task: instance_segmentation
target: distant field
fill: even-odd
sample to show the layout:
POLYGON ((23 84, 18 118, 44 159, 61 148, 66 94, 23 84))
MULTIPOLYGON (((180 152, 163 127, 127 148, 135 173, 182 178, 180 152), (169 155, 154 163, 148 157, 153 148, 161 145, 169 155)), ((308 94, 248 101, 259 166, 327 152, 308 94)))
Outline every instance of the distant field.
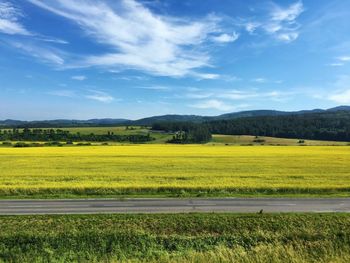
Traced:
POLYGON ((0 196, 55 196, 59 197, 93 195, 100 196, 123 195, 153 195, 176 196, 196 195, 202 196, 273 195, 333 195, 350 196, 350 146, 307 146, 303 147, 297 146, 251 146, 171 145, 131 145, 104 147, 99 146, 73 147, 15 148, 0 148, 0 163, 1 167, 0 188, 0 196))
POLYGON ((0 262, 130 262, 176 262, 180 263, 252 262, 268 263, 323 262, 350 262, 350 216, 345 214, 264 214, 260 215, 220 214, 165 214, 161 215, 86 215, 26 216, 0 216, 0 262))
POLYGON ((322 146, 328 145, 333 146, 350 145, 350 142, 323 141, 315 140, 310 140, 288 139, 283 138, 267 137, 261 136, 257 137, 248 135, 213 135, 212 143, 240 145, 277 145, 288 146, 295 145, 293 146, 299 145, 318 146, 318 145, 322 146))

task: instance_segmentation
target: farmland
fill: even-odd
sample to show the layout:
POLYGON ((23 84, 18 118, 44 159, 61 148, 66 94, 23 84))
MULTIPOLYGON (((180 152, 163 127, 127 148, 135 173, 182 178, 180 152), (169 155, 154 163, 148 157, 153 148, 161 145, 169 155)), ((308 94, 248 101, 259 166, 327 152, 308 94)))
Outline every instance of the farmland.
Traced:
POLYGON ((1 175, 0 180, 0 196, 5 197, 69 197, 102 196, 241 196, 277 195, 308 196, 350 196, 350 146, 252 146, 172 145, 158 144, 149 145, 67 147, 15 148, 0 148, 1 175))
POLYGON ((63 215, 51 216, 0 216, 0 262, 139 262, 350 262, 350 216, 345 214, 190 214, 159 214, 157 215, 75 215, 67 216, 63 215))
POLYGON ((350 142, 325 141, 317 140, 307 140, 291 139, 271 137, 261 136, 255 137, 257 136, 241 135, 222 135, 218 134, 213 136, 213 140, 209 143, 221 144, 236 145, 248 146, 246 145, 263 145, 286 146, 295 146, 299 145, 306 146, 339 146, 350 145, 350 142))

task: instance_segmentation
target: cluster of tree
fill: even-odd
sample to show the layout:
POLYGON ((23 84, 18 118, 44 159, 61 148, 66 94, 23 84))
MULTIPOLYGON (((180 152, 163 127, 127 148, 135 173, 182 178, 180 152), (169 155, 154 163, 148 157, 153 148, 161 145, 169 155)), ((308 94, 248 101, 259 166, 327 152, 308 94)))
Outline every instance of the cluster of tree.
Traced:
POLYGON ((339 112, 321 113, 283 116, 276 116, 254 117, 242 118, 230 120, 215 121, 207 122, 210 132, 214 134, 241 135, 269 136, 274 137, 308 139, 342 141, 350 141, 350 112, 344 112, 339 112))
POLYGON ((187 122, 160 122, 152 125, 152 130, 162 131, 174 133, 173 138, 167 142, 171 143, 204 143, 210 141, 212 136, 206 124, 193 123, 187 122))
POLYGON ((71 132, 59 129, 33 129, 25 128, 22 130, 18 129, 6 130, 0 130, 0 140, 3 141, 79 141, 83 141, 102 142, 107 141, 120 142, 124 142, 141 143, 150 141, 155 139, 149 135, 151 134, 144 135, 140 134, 124 135, 117 135, 112 132, 108 132, 107 134, 97 135, 92 133, 90 134, 70 133, 71 132))

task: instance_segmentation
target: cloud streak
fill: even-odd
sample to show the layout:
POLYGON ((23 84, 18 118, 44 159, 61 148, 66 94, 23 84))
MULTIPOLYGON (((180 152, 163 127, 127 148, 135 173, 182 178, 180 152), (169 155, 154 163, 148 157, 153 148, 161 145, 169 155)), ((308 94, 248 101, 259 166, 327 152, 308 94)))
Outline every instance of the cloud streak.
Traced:
POLYGON ((5 2, 0 2, 0 33, 3 33, 13 35, 23 35, 27 36, 32 35, 19 21, 19 18, 23 16, 23 15, 20 10, 14 7, 11 3, 4 1, 5 2))
MULTIPOLYGON (((176 77, 192 76, 203 77, 195 70, 211 65, 211 57, 201 48, 202 44, 212 38, 213 33, 221 32, 218 18, 210 16, 200 20, 192 20, 155 14, 149 9, 134 0, 122 0, 109 5, 101 1, 79 0, 74 1, 58 0, 49 0, 45 1, 39 0, 27 0, 35 5, 74 22, 90 37, 99 43, 108 46, 113 51, 102 54, 91 55, 81 62, 74 66, 79 67, 94 66, 119 69, 119 68, 140 70, 154 75, 176 77)), ((213 38, 218 42, 232 42, 237 39, 238 35, 229 35, 225 34, 213 38)))
POLYGON ((213 109, 221 111, 225 111, 232 110, 234 107, 231 105, 224 102, 220 100, 215 99, 211 99, 211 100, 200 101, 200 102, 190 105, 190 107, 201 109, 213 109))
POLYGON ((94 90, 90 90, 91 94, 85 95, 85 98, 92 100, 93 100, 104 103, 109 103, 115 100, 115 98, 108 94, 108 93, 100 91, 94 90))
POLYGON ((77 76, 72 76, 71 79, 79 81, 82 81, 87 79, 87 77, 83 75, 75 75, 77 76))
POLYGON ((223 43, 227 43, 234 42, 239 38, 239 34, 235 32, 231 33, 233 34, 226 34, 226 33, 216 36, 212 37, 212 39, 214 42, 223 43))
POLYGON ((304 12, 304 7, 302 1, 298 1, 286 7, 271 3, 267 17, 265 19, 261 19, 261 21, 248 21, 242 24, 243 26, 248 33, 252 35, 256 33, 256 31, 264 32, 269 35, 270 35, 280 42, 289 43, 295 41, 299 36, 299 31, 300 25, 297 21, 298 17, 304 12))

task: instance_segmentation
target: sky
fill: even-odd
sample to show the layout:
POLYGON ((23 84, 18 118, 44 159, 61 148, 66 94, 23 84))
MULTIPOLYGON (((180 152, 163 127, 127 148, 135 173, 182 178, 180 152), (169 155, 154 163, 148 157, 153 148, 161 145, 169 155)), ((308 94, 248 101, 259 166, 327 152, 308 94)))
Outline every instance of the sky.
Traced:
POLYGON ((338 0, 277 0, 273 1, 255 0, 50 0, 0 0, 0 119, 40 120, 64 118, 68 119, 119 118, 136 119, 155 115, 176 114, 217 115, 230 112, 261 109, 271 109, 288 111, 331 107, 350 104, 350 1, 338 0))

